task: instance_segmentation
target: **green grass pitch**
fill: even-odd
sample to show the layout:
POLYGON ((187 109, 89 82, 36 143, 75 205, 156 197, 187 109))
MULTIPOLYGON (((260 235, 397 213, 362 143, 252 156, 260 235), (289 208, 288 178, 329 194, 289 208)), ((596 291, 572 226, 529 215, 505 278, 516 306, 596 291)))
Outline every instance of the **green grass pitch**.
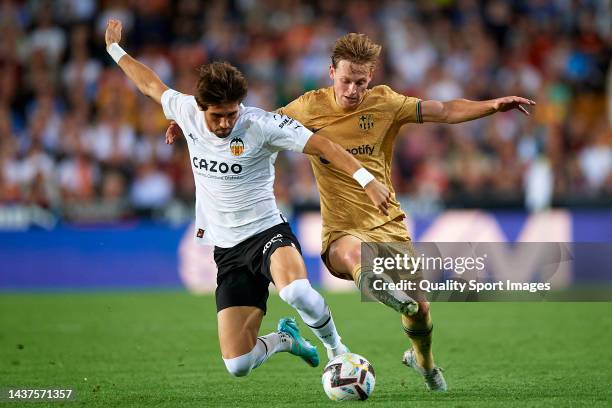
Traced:
MULTIPOLYGON (((279 354, 245 378, 233 378, 226 373, 217 344, 214 300, 212 296, 197 296, 172 292, 120 293, 0 294, 0 388, 73 388, 76 396, 72 401, 27 403, 0 401, 3 406, 104 407, 320 406, 337 404, 327 400, 320 383, 321 367, 312 369, 297 358, 286 353, 279 354)), ((512 406, 523 407, 612 406, 612 307, 607 303, 434 303, 432 311, 435 326, 434 347, 437 363, 444 368, 450 391, 444 395, 427 392, 420 378, 399 362, 408 343, 401 330, 398 316, 380 304, 361 303, 358 293, 327 294, 326 298, 332 309, 341 334, 351 349, 369 359, 376 369, 377 381, 373 396, 366 402, 343 403, 349 405, 425 407, 429 406, 478 407, 512 406)), ((268 314, 264 320, 261 334, 273 330, 279 317, 295 314, 275 295, 271 295, 268 314)))

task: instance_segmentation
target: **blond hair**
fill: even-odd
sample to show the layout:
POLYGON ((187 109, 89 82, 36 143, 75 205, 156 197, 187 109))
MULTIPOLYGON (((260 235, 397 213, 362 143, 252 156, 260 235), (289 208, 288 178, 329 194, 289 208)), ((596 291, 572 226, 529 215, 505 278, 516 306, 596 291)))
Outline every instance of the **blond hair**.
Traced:
POLYGON ((333 67, 336 68, 340 60, 346 60, 352 63, 363 65, 368 65, 371 69, 375 68, 379 56, 381 51, 381 45, 375 43, 368 38, 365 34, 350 33, 341 37, 335 42, 331 57, 333 67))

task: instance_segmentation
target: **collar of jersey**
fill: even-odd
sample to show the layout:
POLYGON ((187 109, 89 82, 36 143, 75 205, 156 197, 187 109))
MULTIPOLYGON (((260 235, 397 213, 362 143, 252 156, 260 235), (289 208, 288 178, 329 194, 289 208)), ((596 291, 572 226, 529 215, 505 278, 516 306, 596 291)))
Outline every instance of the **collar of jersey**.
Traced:
POLYGON ((366 98, 371 90, 371 88, 366 89, 363 97, 359 104, 355 107, 350 109, 344 109, 336 102, 335 98, 335 94, 332 86, 327 88, 328 90, 328 96, 330 100, 330 104, 333 110, 340 113, 345 114, 352 113, 358 111, 363 105, 366 98))
POLYGON ((232 139, 238 125, 241 121, 241 117, 245 110, 245 106, 241 103, 239 107, 239 116, 234 127, 229 135, 223 138, 218 137, 214 133, 210 131, 207 125, 205 120, 202 121, 202 128, 204 129, 204 133, 209 140, 214 144, 219 146, 221 145, 228 144, 232 139))

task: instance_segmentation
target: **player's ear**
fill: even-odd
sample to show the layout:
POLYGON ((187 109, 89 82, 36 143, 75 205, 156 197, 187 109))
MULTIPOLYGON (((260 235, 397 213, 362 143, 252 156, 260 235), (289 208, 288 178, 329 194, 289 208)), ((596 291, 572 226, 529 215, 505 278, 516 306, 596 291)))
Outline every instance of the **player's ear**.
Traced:
POLYGON ((335 73, 335 72, 334 68, 332 64, 330 64, 329 67, 329 76, 332 81, 333 81, 335 73))

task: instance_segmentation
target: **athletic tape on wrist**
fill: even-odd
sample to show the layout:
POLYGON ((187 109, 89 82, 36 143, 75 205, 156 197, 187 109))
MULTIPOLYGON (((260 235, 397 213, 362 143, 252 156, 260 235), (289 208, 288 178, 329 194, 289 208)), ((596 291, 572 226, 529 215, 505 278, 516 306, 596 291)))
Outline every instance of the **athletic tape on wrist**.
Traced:
POLYGON ((114 42, 116 43, 112 43, 107 47, 107 51, 116 63, 119 63, 119 61, 123 56, 127 54, 118 43, 114 42))
POLYGON ((364 168, 361 168, 355 172, 352 177, 360 184, 363 189, 366 185, 373 180, 374 180, 374 176, 364 168))

